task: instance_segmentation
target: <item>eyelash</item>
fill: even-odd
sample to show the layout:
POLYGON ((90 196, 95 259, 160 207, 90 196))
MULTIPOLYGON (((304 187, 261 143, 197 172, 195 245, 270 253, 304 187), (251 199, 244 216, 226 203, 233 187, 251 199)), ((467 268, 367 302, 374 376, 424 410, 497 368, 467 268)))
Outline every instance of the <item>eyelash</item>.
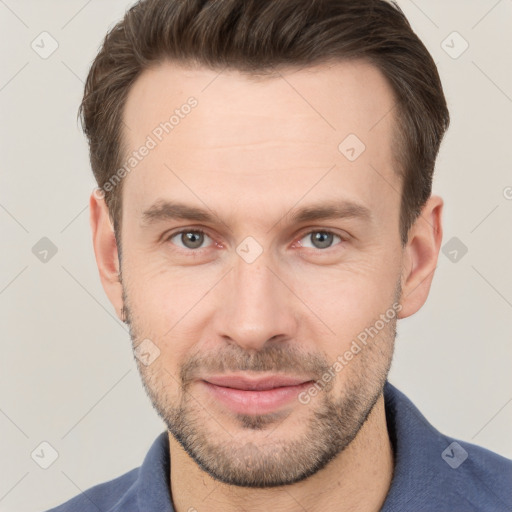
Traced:
MULTIPOLYGON (((298 240, 301 240, 308 235, 319 232, 336 236, 342 241, 334 245, 339 245, 347 241, 349 239, 333 231, 326 229, 320 229, 316 228, 306 232, 302 232, 298 240)), ((209 238, 213 239, 205 230, 198 228, 189 228, 174 232, 165 238, 165 241, 168 242, 173 238, 178 235, 191 232, 208 236, 209 238)), ((208 248, 189 249, 178 247, 179 250, 194 254, 195 253, 199 253, 208 248)), ((326 252, 333 248, 334 246, 323 249, 316 249, 316 252, 326 252)), ((304 249, 312 249, 307 247, 304 249)))

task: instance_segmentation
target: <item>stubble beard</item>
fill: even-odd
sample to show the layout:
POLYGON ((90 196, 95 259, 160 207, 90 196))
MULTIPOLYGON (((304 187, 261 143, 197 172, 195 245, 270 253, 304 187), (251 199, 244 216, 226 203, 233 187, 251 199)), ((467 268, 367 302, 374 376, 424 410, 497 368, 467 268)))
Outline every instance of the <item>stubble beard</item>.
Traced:
MULTIPOLYGON (((261 352, 248 355, 240 347, 230 346, 224 350, 221 364, 218 357, 193 356, 181 367, 179 376, 173 377, 167 369, 158 365, 145 366, 136 360, 145 390, 154 408, 174 437, 191 459, 214 479, 230 485, 253 488, 267 488, 288 485, 304 480, 324 468, 354 440, 380 397, 390 369, 396 335, 396 317, 339 372, 330 385, 326 386, 307 404, 295 403, 287 414, 280 412, 262 415, 236 414, 226 421, 211 405, 194 394, 192 376, 196 370, 227 368, 231 371, 275 371, 292 368, 321 377, 332 364, 316 354, 301 354, 288 347, 269 345, 261 352), (299 432, 290 432, 287 417, 301 415, 288 420, 301 427, 299 432), (166 391, 169 387, 175 395, 176 380, 179 384, 178 399, 166 391), (335 386, 340 377, 345 379, 343 389, 335 386)), ((123 289, 124 307, 134 348, 144 337, 135 324, 127 296, 123 289)))

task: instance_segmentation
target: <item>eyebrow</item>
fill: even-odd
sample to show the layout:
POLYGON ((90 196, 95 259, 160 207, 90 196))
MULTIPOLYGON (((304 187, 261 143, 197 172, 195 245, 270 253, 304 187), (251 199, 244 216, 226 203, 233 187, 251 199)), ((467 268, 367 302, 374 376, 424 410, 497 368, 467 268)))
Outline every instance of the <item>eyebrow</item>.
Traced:
MULTIPOLYGON (((364 205, 347 200, 334 201, 330 201, 303 207, 295 211, 292 210, 281 218, 288 217, 292 223, 300 223, 330 219, 353 218, 368 222, 373 218, 371 210, 364 205)), ((220 217, 208 210, 174 201, 159 200, 143 212, 142 217, 142 221, 143 225, 150 225, 161 221, 178 220, 184 220, 209 223, 213 224, 219 221, 220 217)))

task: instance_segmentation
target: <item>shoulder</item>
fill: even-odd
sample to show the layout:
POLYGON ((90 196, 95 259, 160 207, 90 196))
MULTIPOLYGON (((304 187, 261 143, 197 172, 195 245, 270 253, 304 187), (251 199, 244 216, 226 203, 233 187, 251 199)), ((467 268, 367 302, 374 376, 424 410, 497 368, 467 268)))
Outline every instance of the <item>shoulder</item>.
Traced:
POLYGON ((46 512, 136 512, 150 510, 157 510, 161 512, 172 512, 169 484, 170 466, 169 445, 167 432, 162 432, 153 442, 143 461, 142 465, 114 479, 94 486, 82 492, 73 498, 46 512))
POLYGON ((388 382, 385 389, 386 414, 389 434, 395 451, 395 473, 385 510, 407 510, 412 508, 418 512, 445 511, 456 512, 497 511, 512 510, 512 461, 480 446, 445 435, 433 427, 410 400, 402 393, 388 382))
MULTIPOLYGON (((73 498, 58 506, 47 511, 48 512, 98 512, 99 509, 103 512, 108 512, 116 510, 119 503, 123 501, 127 507, 131 501, 135 504, 136 497, 135 486, 140 468, 136 468, 112 480, 98 484, 82 492, 73 498)), ((134 506, 133 510, 138 510, 134 506)))
POLYGON ((480 446, 444 436, 445 448, 440 455, 444 464, 443 469, 443 476, 449 484, 454 495, 463 503, 471 504, 472 508, 466 507, 470 510, 480 510, 493 511, 512 510, 512 461, 480 446))

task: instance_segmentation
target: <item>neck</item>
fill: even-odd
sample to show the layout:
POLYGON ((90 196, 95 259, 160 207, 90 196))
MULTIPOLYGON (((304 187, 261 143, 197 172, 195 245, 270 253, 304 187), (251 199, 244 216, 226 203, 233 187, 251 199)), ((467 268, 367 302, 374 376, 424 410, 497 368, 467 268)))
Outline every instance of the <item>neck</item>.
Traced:
POLYGON ((171 469, 170 474, 170 483, 172 499, 176 512, 184 512, 206 509, 211 512, 233 512, 243 510, 250 512, 265 510, 287 511, 306 510, 310 512, 350 511, 367 512, 380 511, 391 484, 393 472, 393 453, 387 429, 383 395, 381 395, 365 423, 351 444, 324 468, 305 480, 292 485, 263 489, 244 488, 225 484, 213 479, 196 464, 169 433, 171 469))

